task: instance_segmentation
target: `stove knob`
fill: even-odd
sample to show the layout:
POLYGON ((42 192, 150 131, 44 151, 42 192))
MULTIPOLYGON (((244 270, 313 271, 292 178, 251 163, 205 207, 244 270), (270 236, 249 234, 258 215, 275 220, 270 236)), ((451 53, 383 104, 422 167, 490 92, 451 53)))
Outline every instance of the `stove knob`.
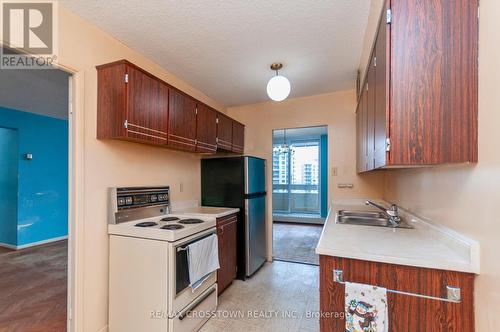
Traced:
POLYGON ((131 205, 133 202, 133 198, 129 196, 130 197, 126 197, 125 199, 126 203, 126 205, 131 205))
POLYGON ((125 205, 125 198, 121 197, 119 197, 117 201, 118 206, 122 206, 125 205))
POLYGON ((155 202, 159 200, 159 196, 155 195, 151 195, 150 197, 150 201, 153 202, 155 202))

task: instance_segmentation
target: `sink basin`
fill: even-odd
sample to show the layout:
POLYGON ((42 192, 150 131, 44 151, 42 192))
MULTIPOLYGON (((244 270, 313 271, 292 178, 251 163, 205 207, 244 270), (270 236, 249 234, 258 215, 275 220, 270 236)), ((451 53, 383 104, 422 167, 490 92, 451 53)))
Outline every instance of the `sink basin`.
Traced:
POLYGON ((360 225, 365 226, 376 226, 381 227, 400 228, 404 228, 409 229, 413 227, 403 222, 397 227, 393 227, 389 220, 385 217, 383 213, 378 212, 364 211, 355 211, 339 210, 337 216, 336 222, 339 224, 360 225))

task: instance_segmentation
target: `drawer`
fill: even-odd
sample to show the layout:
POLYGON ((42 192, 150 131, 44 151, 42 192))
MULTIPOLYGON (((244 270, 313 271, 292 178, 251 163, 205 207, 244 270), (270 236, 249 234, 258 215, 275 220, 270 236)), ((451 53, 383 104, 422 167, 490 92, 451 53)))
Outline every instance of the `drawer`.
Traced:
POLYGON ((187 332, 198 331, 210 318, 217 307, 217 285, 215 284, 204 292, 195 300, 187 306, 173 319, 169 320, 169 331, 180 331, 187 332))

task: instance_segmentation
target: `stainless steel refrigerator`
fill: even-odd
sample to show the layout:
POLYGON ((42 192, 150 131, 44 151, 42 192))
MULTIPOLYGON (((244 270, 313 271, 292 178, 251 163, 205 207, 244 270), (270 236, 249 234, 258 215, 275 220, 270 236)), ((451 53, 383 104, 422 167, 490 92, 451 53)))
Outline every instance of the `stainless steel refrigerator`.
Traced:
POLYGON ((200 203, 204 206, 235 207, 240 208, 237 227, 237 254, 238 278, 243 279, 250 276, 258 270, 266 260, 266 181, 265 160, 260 158, 247 156, 231 157, 203 159, 201 165, 202 199, 200 203))

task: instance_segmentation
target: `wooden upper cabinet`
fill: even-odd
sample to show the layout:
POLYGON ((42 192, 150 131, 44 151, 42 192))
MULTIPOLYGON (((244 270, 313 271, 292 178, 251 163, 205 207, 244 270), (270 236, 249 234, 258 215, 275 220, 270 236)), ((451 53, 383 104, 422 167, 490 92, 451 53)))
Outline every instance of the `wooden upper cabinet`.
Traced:
POLYGON ((367 169, 369 170, 374 168, 374 164, 375 142, 375 115, 376 111, 375 109, 376 105, 375 94, 376 79, 375 64, 375 58, 376 57, 372 56, 368 69, 366 89, 367 89, 366 111, 367 131, 367 141, 366 152, 367 160, 366 158, 367 169))
MULTIPOLYGON (((373 106, 373 138, 370 127, 368 131, 368 150, 371 151, 371 137, 374 143, 373 152, 374 165, 366 170, 377 168, 406 167, 452 163, 477 162, 478 57, 478 0, 459 0, 451 2, 446 0, 392 0, 387 2, 381 17, 376 40, 365 78, 370 90, 373 86, 374 98, 369 94, 368 109, 373 106), (391 15, 386 15, 386 9, 391 9, 391 15), (391 18, 391 22, 386 22, 387 17, 391 18)), ((368 112, 368 125, 371 126, 371 112, 368 112)))
POLYGON ((216 152, 217 148, 217 144, 216 140, 217 136, 217 112, 202 103, 198 104, 196 132, 196 152, 209 153, 216 152))
POLYGON ((368 95, 367 90, 368 88, 366 83, 361 86, 358 104, 356 114, 356 127, 357 133, 356 137, 357 161, 357 172, 363 172, 367 170, 368 153, 367 150, 367 134, 368 130, 367 121, 367 105, 368 95))
POLYGON ((477 161, 478 53, 478 0, 437 1, 433 0, 398 0, 392 2, 393 19, 391 25, 391 125, 390 129, 391 147, 389 165, 433 164, 477 161))
POLYGON ((362 161, 361 163, 362 157, 362 153, 361 132, 361 116, 360 105, 359 102, 356 111, 356 169, 358 173, 364 171, 361 169, 362 161))
MULTIPOLYGON (((152 144, 167 145, 167 129, 168 109, 160 99, 160 84, 155 78, 137 67, 125 61, 120 61, 98 67, 98 96, 97 139, 114 138, 137 141, 152 144)), ((162 98, 165 92, 163 90, 162 98)), ((168 99, 168 90, 166 94, 168 99)))
POLYGON ((374 168, 377 168, 385 166, 387 162, 386 156, 387 152, 386 149, 387 137, 389 137, 387 116, 388 112, 389 89, 388 85, 389 81, 389 74, 388 70, 390 58, 387 56, 388 38, 387 30, 389 25, 380 23, 374 50, 374 61, 373 61, 375 81, 373 85, 375 98, 374 117, 374 168))
POLYGON ((189 96, 175 89, 171 89, 170 92, 169 102, 168 141, 169 146, 188 151, 195 151, 196 147, 196 114, 197 104, 195 100, 189 96))
POLYGON ((114 62, 97 66, 98 89, 97 108, 97 139, 116 139, 156 145, 187 151, 206 153, 214 153, 219 149, 229 152, 243 153, 244 137, 244 126, 225 115, 213 109, 126 60, 121 60, 114 62))
MULTIPOLYGON (((163 104, 163 101, 160 106, 160 84, 155 78, 132 66, 127 66, 128 75, 127 92, 128 105, 127 130, 128 137, 140 140, 144 140, 159 144, 167 144, 168 135, 167 133, 168 127, 167 123, 168 117, 168 105, 163 104)), ((165 99, 165 93, 168 101, 168 88, 162 91, 162 101, 165 99)))
POLYGON ((232 151, 232 140, 233 120, 227 116, 221 113, 218 113, 217 130, 217 144, 218 150, 222 150, 230 152, 232 151))
POLYGON ((238 122, 233 120, 232 123, 232 152, 243 154, 244 152, 244 125, 238 122))

